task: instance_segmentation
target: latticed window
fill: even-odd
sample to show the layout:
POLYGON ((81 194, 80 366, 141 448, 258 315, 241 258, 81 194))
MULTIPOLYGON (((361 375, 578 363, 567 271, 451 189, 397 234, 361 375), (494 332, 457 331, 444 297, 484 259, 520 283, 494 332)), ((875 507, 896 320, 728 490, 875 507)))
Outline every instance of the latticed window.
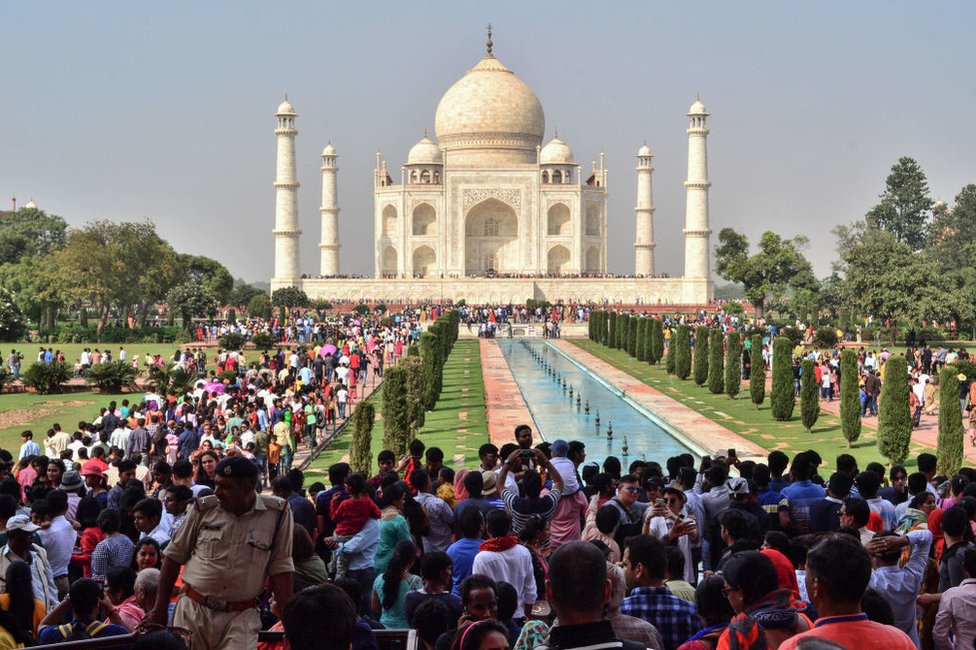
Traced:
POLYGON ((485 222, 484 227, 484 236, 498 236, 499 232, 499 224, 497 220, 493 217, 489 217, 485 222))

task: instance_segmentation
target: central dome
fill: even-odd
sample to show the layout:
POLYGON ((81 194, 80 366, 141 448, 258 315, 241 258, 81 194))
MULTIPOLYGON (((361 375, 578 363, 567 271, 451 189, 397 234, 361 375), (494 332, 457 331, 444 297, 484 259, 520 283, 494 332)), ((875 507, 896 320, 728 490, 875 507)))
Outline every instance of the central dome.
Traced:
POLYGON ((435 129, 437 139, 447 154, 447 162, 458 164, 534 164, 545 130, 545 119, 541 103, 529 86, 489 53, 446 92, 441 99, 436 110, 435 129))

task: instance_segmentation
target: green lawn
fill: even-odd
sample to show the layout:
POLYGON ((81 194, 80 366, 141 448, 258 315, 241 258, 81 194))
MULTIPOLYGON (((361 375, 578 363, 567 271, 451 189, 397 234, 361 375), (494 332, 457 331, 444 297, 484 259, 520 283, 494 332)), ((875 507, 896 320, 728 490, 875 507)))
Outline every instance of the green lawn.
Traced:
MULTIPOLYGON (((838 417, 822 411, 812 433, 807 433, 800 422, 800 409, 798 401, 792 421, 779 422, 772 420, 768 392, 764 403, 757 411, 749 399, 747 385, 737 399, 731 400, 725 395, 714 395, 705 387, 698 388, 691 379, 683 381, 667 374, 663 365, 653 366, 630 357, 623 351, 610 349, 586 339, 577 339, 570 342, 617 368, 630 374, 675 400, 768 450, 781 450, 790 455, 809 449, 817 451, 825 461, 820 473, 831 472, 837 455, 850 452, 858 461, 859 467, 863 469, 869 461, 877 461, 887 465, 886 461, 877 450, 875 430, 862 425, 861 437, 852 449, 847 449, 838 417)), ((915 466, 914 455, 930 449, 913 443, 909 460, 905 463, 910 472, 915 466)))
MULTIPOLYGON (((428 447, 440 447, 444 452, 446 465, 458 468, 473 465, 477 460, 477 449, 488 440, 484 390, 478 340, 458 340, 445 365, 442 393, 434 410, 426 415, 425 425, 420 432, 420 437, 428 447)), ((307 483, 316 480, 324 480, 328 467, 335 462, 348 461, 351 428, 349 432, 343 434, 314 460, 306 471, 307 483)), ((377 393, 376 400, 377 410, 376 423, 373 430, 371 449, 374 458, 382 448, 383 433, 381 395, 377 393)))
MULTIPOLYGON (((11 347, 21 351, 24 357, 22 364, 22 372, 35 362, 40 347, 63 351, 66 363, 70 369, 80 359, 81 353, 84 348, 104 350, 111 350, 113 359, 117 361, 121 344, 115 343, 89 343, 33 344, 5 344, 2 350, 4 364, 11 347)), ((139 355, 139 367, 144 373, 146 357, 158 354, 167 360, 172 359, 174 352, 181 347, 179 343, 133 343, 124 345, 128 361, 132 361, 135 355, 139 355)), ((215 348, 207 348, 208 367, 214 367, 213 360, 215 353, 215 348)), ((257 358, 257 351, 249 350, 244 354, 253 360, 257 358)))
POLYGON ((90 392, 79 392, 55 395, 39 395, 35 393, 15 393, 0 395, 0 448, 9 449, 16 457, 21 443, 20 434, 25 428, 34 431, 34 440, 40 443, 46 436, 46 432, 55 422, 60 423, 65 430, 74 431, 78 422, 83 420, 90 422, 95 419, 101 406, 107 406, 110 400, 133 399, 133 395, 115 395, 90 392))

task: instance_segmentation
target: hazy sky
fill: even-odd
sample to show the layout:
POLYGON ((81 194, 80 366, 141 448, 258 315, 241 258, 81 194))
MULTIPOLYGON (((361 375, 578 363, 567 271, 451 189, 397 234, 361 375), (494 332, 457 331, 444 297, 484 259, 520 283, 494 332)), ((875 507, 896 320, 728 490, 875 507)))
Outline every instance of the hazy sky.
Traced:
POLYGON ((276 108, 286 91, 297 110, 303 273, 318 273, 320 151, 330 139, 339 151, 341 268, 348 273, 372 273, 372 171, 377 149, 382 151, 396 180, 408 150, 432 124, 440 96, 484 55, 485 23, 494 23, 495 55, 533 88, 544 106, 548 141, 555 127, 585 167, 603 150, 610 173, 610 268, 617 273, 633 272, 635 153, 645 139, 653 150, 657 271, 681 274, 687 110, 698 92, 709 109, 712 246, 723 226, 741 228, 754 242, 763 230, 811 237, 809 256, 822 275, 835 255, 831 227, 857 219, 875 203, 891 164, 901 155, 915 156, 927 174, 934 197, 950 201, 964 184, 976 182, 974 2, 499 2, 234 2, 3 2, 0 6, 0 69, 4 87, 0 110, 0 207, 30 199, 76 226, 94 219, 133 220, 149 217, 180 251, 210 255, 247 280, 267 280, 272 272, 276 108))

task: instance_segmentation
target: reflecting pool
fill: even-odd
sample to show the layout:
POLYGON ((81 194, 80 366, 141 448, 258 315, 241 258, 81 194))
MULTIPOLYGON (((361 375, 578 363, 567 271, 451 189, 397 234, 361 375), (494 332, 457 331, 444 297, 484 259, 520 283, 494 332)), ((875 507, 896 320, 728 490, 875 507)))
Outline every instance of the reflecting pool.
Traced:
POLYGON ((581 440, 586 446, 587 460, 601 463, 608 456, 612 455, 622 459, 625 472, 629 462, 640 459, 657 461, 663 465, 668 457, 691 452, 697 459, 699 455, 627 401, 618 390, 610 388, 542 339, 498 339, 499 344, 542 437, 551 442, 556 439, 581 440))

